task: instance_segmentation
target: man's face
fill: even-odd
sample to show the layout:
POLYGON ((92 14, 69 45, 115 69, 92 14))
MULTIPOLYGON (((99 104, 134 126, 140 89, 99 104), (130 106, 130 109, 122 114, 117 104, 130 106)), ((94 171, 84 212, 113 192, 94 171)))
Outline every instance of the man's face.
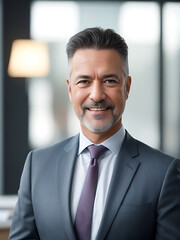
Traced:
POLYGON ((122 115, 129 92, 131 83, 131 79, 129 76, 126 81, 125 75, 123 70, 124 64, 121 57, 117 51, 112 49, 105 49, 101 50, 91 49, 80 49, 76 51, 69 64, 70 72, 70 80, 67 80, 69 95, 74 107, 75 112, 80 122, 83 133, 87 136, 92 133, 102 134, 107 133, 108 137, 112 135, 121 127, 122 115))

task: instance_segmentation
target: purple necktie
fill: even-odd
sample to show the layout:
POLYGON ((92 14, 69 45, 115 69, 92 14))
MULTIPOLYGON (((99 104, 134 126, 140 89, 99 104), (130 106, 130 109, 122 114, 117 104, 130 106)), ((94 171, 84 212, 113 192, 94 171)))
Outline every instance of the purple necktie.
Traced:
POLYGON ((91 228, 93 209, 95 196, 98 178, 98 164, 97 160, 99 157, 107 148, 101 145, 97 146, 91 144, 88 148, 89 151, 91 156, 91 160, 87 173, 85 181, 80 199, 77 210, 75 221, 75 229, 77 236, 79 240, 89 240, 90 238, 91 232, 91 228))

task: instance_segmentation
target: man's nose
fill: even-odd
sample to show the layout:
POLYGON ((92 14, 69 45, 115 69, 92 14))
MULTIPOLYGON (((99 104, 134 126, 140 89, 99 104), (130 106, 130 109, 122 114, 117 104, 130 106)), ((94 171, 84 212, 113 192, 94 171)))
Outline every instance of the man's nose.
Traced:
POLYGON ((90 95, 91 100, 95 101, 93 102, 98 102, 104 99, 105 99, 105 94, 103 85, 100 80, 95 80, 92 85, 90 95))

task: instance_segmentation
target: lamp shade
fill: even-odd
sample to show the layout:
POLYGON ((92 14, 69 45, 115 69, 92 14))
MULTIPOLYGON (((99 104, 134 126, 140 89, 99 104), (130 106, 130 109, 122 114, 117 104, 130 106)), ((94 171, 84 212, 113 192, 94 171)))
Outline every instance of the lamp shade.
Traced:
POLYGON ((33 40, 25 40, 19 39, 21 40, 15 40, 12 45, 12 47, 9 64, 8 69, 8 74, 12 77, 42 77, 48 74, 49 70, 49 62, 48 49, 46 44, 45 43, 33 40))

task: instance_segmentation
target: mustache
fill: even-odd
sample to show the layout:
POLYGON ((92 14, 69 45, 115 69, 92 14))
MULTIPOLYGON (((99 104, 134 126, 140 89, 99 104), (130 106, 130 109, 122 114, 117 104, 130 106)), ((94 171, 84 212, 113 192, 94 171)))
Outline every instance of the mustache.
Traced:
POLYGON ((98 107, 107 108, 114 109, 114 104, 110 103, 105 102, 107 101, 102 100, 98 102, 93 101, 89 102, 86 103, 86 102, 82 104, 82 109, 84 110, 88 108, 94 107, 98 107))

